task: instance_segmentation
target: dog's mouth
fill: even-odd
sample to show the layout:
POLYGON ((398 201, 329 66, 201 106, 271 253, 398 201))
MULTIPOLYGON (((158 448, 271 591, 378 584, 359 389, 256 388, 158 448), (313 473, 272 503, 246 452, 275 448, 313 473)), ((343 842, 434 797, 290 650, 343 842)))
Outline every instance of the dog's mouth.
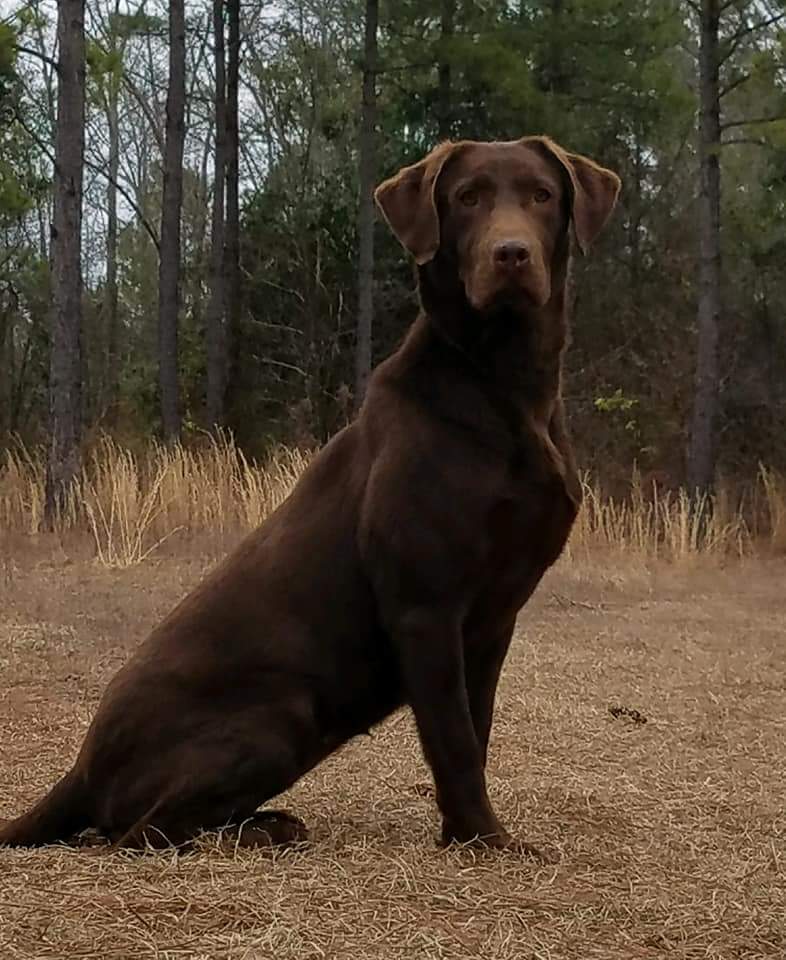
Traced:
POLYGON ((542 277, 523 275, 488 284, 479 284, 465 283, 465 291, 469 302, 474 309, 483 314, 497 313, 501 310, 511 310, 519 312, 525 312, 543 307, 548 301, 550 296, 550 282, 547 276, 542 277))

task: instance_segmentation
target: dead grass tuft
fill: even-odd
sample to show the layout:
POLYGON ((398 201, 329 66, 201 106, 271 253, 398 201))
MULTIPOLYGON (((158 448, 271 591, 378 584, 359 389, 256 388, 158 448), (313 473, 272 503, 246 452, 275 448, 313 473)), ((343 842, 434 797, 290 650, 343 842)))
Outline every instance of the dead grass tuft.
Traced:
MULTIPOLYGON (((248 460, 224 433, 192 448, 154 444, 138 455, 104 436, 91 451, 58 523, 58 533, 89 532, 98 562, 108 567, 128 567, 144 561, 166 540, 210 536, 220 544, 259 525, 284 499, 311 458, 310 452, 284 447, 275 448, 262 464, 248 460)), ((621 499, 610 497, 589 477, 584 479, 585 500, 567 552, 568 560, 590 561, 599 550, 622 552, 644 561, 690 562, 699 558, 742 557, 763 546, 774 553, 786 553, 786 479, 762 466, 755 489, 746 497, 735 496, 721 484, 716 495, 692 501, 685 490, 665 491, 655 485, 645 490, 638 472, 633 472, 629 494, 621 499)), ((0 533, 34 538, 42 529, 44 488, 44 453, 18 446, 6 451, 0 464, 0 533)))
MULTIPOLYGON (((650 490, 643 490, 639 473, 634 470, 629 494, 623 500, 605 496, 600 487, 589 478, 584 479, 584 503, 570 541, 570 556, 590 555, 599 548, 631 553, 652 561, 684 562, 709 557, 741 557, 754 551, 756 543, 744 500, 738 498, 736 503, 728 490, 721 485, 716 494, 691 498, 686 490, 664 491, 654 484, 650 490)), ((757 528, 762 534, 761 542, 775 539, 764 519, 765 523, 759 522, 757 528)), ((774 495, 769 511, 778 507, 777 499, 774 495)), ((786 488, 781 506, 786 509, 786 488)))
MULTIPOLYGON (((104 436, 89 454, 56 527, 60 536, 87 530, 92 537, 97 560, 104 566, 121 568, 138 564, 153 554, 161 544, 180 533, 192 535, 206 534, 217 540, 253 529, 284 500, 310 458, 310 453, 284 447, 276 448, 263 464, 251 463, 225 434, 192 448, 152 444, 139 456, 104 436)), ((0 469, 0 531, 34 536, 42 532, 44 493, 44 461, 42 451, 17 448, 7 451, 0 469)))
POLYGON ((759 475, 759 489, 763 497, 765 508, 765 525, 772 548, 779 554, 786 554, 786 478, 761 465, 759 475))

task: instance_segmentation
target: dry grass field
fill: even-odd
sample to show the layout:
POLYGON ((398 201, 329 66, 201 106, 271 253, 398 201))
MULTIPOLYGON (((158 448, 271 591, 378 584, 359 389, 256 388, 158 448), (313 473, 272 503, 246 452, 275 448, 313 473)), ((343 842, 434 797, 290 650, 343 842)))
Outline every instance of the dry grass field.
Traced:
MULTIPOLYGON (((647 547, 653 521, 642 508, 621 519, 619 508, 592 502, 569 556, 551 573, 523 613, 501 685, 489 767, 490 790, 501 815, 514 832, 554 852, 556 863, 544 866, 511 855, 436 848, 437 817, 410 717, 402 711, 368 737, 353 742, 296 786, 281 802, 308 821, 313 837, 303 848, 279 853, 225 849, 208 836, 193 853, 132 854, 54 847, 37 851, 0 850, 0 958, 119 960, 130 958, 276 958, 280 960, 470 960, 634 960, 638 958, 751 960, 786 957, 786 561, 771 548, 780 534, 773 507, 768 549, 752 551, 741 520, 726 519, 715 550, 692 549, 690 529, 680 527, 678 499, 663 513, 671 518, 647 547), (613 716, 615 706, 641 714, 613 716)), ((33 537, 36 480, 30 469, 12 474, 6 464, 0 506, 0 817, 18 812, 50 785, 72 760, 104 684, 148 630, 198 578, 233 534, 203 545, 178 533, 164 540, 163 504, 175 511, 176 495, 151 506, 140 534, 146 486, 131 506, 127 495, 101 494, 94 476, 91 525, 88 512, 61 538, 33 537)), ((267 490, 272 503, 286 485, 280 476, 267 490)))

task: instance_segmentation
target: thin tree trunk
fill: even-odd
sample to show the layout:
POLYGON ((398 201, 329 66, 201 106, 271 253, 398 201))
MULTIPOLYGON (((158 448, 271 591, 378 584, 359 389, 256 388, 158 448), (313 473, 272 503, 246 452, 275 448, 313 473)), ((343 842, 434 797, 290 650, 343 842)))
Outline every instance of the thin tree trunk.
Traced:
POLYGON ((225 339, 225 294, 224 271, 226 159, 227 135, 227 113, 225 71, 224 0, 213 0, 213 21, 215 64, 215 129, 214 184, 211 231, 210 294, 206 319, 207 365, 207 420, 210 428, 220 426, 223 421, 226 362, 225 339))
POLYGON ((181 248, 181 219, 183 184, 183 160, 185 129, 184 117, 185 95, 185 17, 183 0, 171 0, 169 7, 169 77, 166 108, 166 140, 162 208, 159 273, 159 383, 163 433, 167 442, 171 443, 179 440, 181 425, 179 402, 178 361, 178 317, 180 304, 181 248))
POLYGON ((563 27, 564 0, 549 0, 549 16, 547 27, 548 32, 543 54, 544 60, 539 75, 539 85, 547 95, 545 99, 545 123, 547 129, 557 126, 564 108, 560 100, 560 94, 566 93, 566 80, 563 62, 565 51, 565 43, 563 27))
POLYGON ((191 318, 194 329, 202 329, 205 297, 204 290, 209 286, 206 277, 209 266, 209 252, 206 252, 205 241, 208 228, 210 196, 210 185, 208 171, 209 160, 212 153, 212 145, 206 137, 199 167, 198 181, 195 190, 195 195, 197 211, 193 226, 192 243, 194 252, 190 273, 191 283, 189 295, 191 306, 191 318))
POLYGON ((358 308, 355 383, 355 401, 358 408, 362 402, 371 366, 373 314, 374 253, 374 216, 373 193, 376 177, 375 144, 378 0, 367 0, 366 11, 363 76, 362 81, 362 110, 359 143, 359 202, 358 225, 359 258, 358 265, 358 308))
POLYGON ((11 432, 11 422, 14 376, 14 360, 13 327, 14 311, 11 305, 6 307, 0 298, 0 371, 4 372, 0 380, 0 447, 6 444, 11 432))
POLYGON ((548 89, 551 94, 564 92, 563 60, 564 42, 562 30, 562 24, 564 8, 564 0, 551 0, 551 24, 549 60, 549 76, 548 89))
POLYGON ((80 335, 82 316, 81 233, 85 110, 85 0, 61 0, 58 6, 58 46, 59 50, 55 166, 55 189, 53 223, 51 232, 52 286, 50 313, 49 424, 49 444, 46 476, 45 521, 51 529, 62 509, 79 466, 80 406, 80 335))
POLYGON ((642 266, 641 231, 643 200, 643 183, 644 177, 641 126, 637 121, 634 149, 634 171, 633 184, 631 192, 631 211, 629 217, 630 225, 629 230, 631 255, 630 259, 631 271, 630 269, 633 314, 633 322, 637 331, 640 327, 640 318, 642 314, 642 266))
POLYGON ((110 429, 116 426, 119 385, 119 351, 117 261, 118 230, 117 195, 117 184, 119 176, 119 141, 118 86, 114 77, 110 77, 110 87, 107 102, 107 117, 109 132, 109 180, 107 186, 107 201, 106 282, 104 308, 107 340, 106 367, 104 378, 106 419, 110 429))
POLYGON ((712 487, 715 467, 715 431, 719 393, 718 362, 721 262, 720 237, 720 144, 719 41, 720 0, 702 0, 701 14, 699 158, 700 162, 699 226, 700 236, 698 326, 697 356, 691 433, 688 457, 688 484, 692 492, 706 492, 712 487))
POLYGON ((240 53, 240 0, 227 0, 228 34, 227 110, 226 123, 227 133, 226 156, 227 160, 226 177, 226 227, 225 246, 226 314, 227 366, 228 390, 232 389, 237 368, 242 305, 242 289, 240 261, 239 194, 239 129, 238 104, 240 53))
POLYGON ((49 219, 48 212, 48 205, 46 199, 39 199, 36 205, 36 215, 38 230, 38 251, 40 259, 45 262, 49 257, 49 252, 47 238, 47 223, 49 219))
POLYGON ((441 40, 440 59, 438 67, 438 135, 440 140, 450 139, 452 123, 452 83, 449 44, 454 34, 455 26, 455 14, 456 0, 442 0, 442 5, 440 35, 441 40))
MULTIPOLYGON (((12 433, 20 433, 26 420, 25 411, 25 392, 27 386, 29 363, 33 345, 33 332, 28 330, 24 345, 21 346, 19 363, 12 397, 11 414, 10 420, 12 433)), ((12 350, 14 346, 12 341, 12 350)), ((28 410, 30 405, 28 402, 28 410)))

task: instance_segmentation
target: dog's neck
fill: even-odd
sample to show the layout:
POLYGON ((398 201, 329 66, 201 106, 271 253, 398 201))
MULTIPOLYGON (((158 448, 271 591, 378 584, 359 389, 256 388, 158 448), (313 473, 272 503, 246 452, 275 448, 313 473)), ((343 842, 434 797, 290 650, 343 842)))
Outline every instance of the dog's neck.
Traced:
POLYGON ((445 274, 437 264, 419 268, 419 291, 423 312, 416 325, 421 327, 421 334, 441 342, 445 351, 455 353, 456 361, 466 366, 497 396, 506 398, 517 405, 525 405, 539 418, 548 419, 559 391, 562 357, 568 340, 567 295, 568 260, 567 255, 552 271, 552 290, 550 300, 540 308, 523 309, 504 307, 489 315, 480 314, 469 304, 461 282, 446 283, 441 279, 445 274))

